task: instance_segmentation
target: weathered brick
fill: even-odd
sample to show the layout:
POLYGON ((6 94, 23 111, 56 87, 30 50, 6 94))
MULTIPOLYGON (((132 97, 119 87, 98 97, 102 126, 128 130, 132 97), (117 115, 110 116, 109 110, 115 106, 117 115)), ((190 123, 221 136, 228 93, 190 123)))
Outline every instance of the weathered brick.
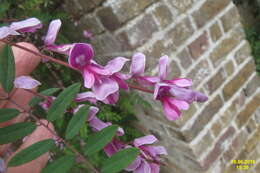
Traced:
POLYGON ((185 0, 181 1, 177 0, 168 0, 169 3, 178 9, 183 13, 184 12, 188 9, 190 9, 188 8, 192 5, 193 1, 191 0, 185 0))
POLYGON ((135 48, 143 44, 152 37, 152 34, 158 30, 158 28, 154 19, 151 14, 148 14, 144 16, 140 20, 136 21, 136 23, 129 28, 127 28, 123 31, 121 32, 125 32, 126 35, 130 45, 134 48, 135 48))
POLYGON ((251 81, 248 83, 244 91, 245 91, 246 96, 250 96, 254 94, 256 90, 260 87, 260 77, 256 74, 255 74, 251 81))
POLYGON ((183 68, 187 69, 188 68, 192 65, 192 58, 190 54, 187 49, 184 49, 175 57, 179 59, 181 64, 183 68))
POLYGON ((81 16, 83 14, 90 11, 91 10, 95 7, 96 7, 96 3, 95 5, 94 1, 77 0, 65 0, 64 7, 66 11, 67 11, 75 17, 81 16))
POLYGON ((104 27, 110 31, 113 31, 117 29, 121 26, 121 24, 118 18, 115 14, 112 8, 110 7, 105 7, 103 8, 102 8, 97 11, 97 15, 99 18, 101 22, 104 26, 104 27))
POLYGON ((167 128, 167 131, 171 134, 169 135, 175 139, 178 139, 182 141, 184 140, 184 138, 183 134, 179 131, 173 128, 167 128))
POLYGON ((234 127, 230 126, 232 127, 229 127, 223 135, 219 138, 212 151, 207 155, 203 161, 203 167, 206 169, 219 157, 222 152, 226 147, 225 145, 230 141, 233 136, 235 132, 235 131, 234 127))
POLYGON ((181 71, 178 65, 177 66, 177 62, 173 60, 173 61, 170 62, 169 66, 168 70, 169 68, 168 73, 167 79, 168 77, 168 79, 177 78, 180 76, 181 76, 181 71))
POLYGON ((177 127, 180 127, 184 125, 192 116, 194 116, 197 110, 197 108, 193 105, 195 104, 191 104, 189 109, 187 111, 183 111, 183 115, 178 119, 175 121, 173 122, 179 126, 177 127))
POLYGON ((260 127, 258 127, 256 132, 255 132, 253 136, 250 137, 250 138, 247 142, 245 146, 245 152, 248 153, 252 152, 256 147, 258 143, 259 145, 260 137, 260 127))
POLYGON ((234 151, 231 147, 227 149, 223 154, 223 158, 227 164, 229 162, 232 160, 233 157, 234 159, 235 153, 234 151))
POLYGON ((226 85, 225 86, 223 90, 223 94, 224 98, 226 101, 230 99, 234 94, 234 93, 238 91, 243 84, 248 80, 249 76, 254 72, 255 68, 255 66, 253 60, 252 60, 246 64, 232 80, 226 85))
POLYGON ((248 134, 252 134, 257 128, 257 126, 255 120, 252 118, 254 117, 250 118, 250 119, 247 125, 246 126, 246 127, 248 134))
POLYGON ((207 50, 209 45, 208 40, 208 36, 207 32, 205 32, 201 35, 188 46, 190 52, 192 57, 195 59, 197 59, 207 50))
POLYGON ((240 17, 237 9, 235 6, 229 10, 222 18, 221 16, 221 21, 223 25, 224 31, 226 32, 228 31, 238 23, 240 22, 240 17))
POLYGON ((170 10, 169 9, 166 5, 161 5, 157 7, 156 7, 154 11, 153 12, 154 15, 162 28, 166 27, 167 26, 172 23, 173 19, 173 17, 170 10))
POLYGON ((231 35, 220 42, 220 43, 213 51, 210 55, 210 58, 213 63, 214 66, 216 66, 222 62, 230 52, 233 49, 241 42, 242 38, 239 31, 237 30, 231 34, 231 35))
POLYGON ((221 113, 221 118, 220 116, 223 128, 227 128, 225 127, 229 126, 230 123, 235 114, 229 112, 228 108, 222 115, 221 113))
POLYGON ((224 67, 226 73, 228 77, 232 75, 235 70, 234 68, 234 64, 233 64, 232 60, 231 60, 227 62, 224 67))
POLYGON ((223 68, 222 68, 212 77, 210 77, 212 78, 208 81, 206 86, 208 91, 209 91, 209 94, 211 94, 215 92, 222 84, 225 80, 225 78, 223 68))
POLYGON ((187 77, 193 79, 193 86, 196 87, 207 77, 211 74, 212 71, 211 71, 208 61, 204 60, 203 60, 193 68, 191 72, 188 73, 187 77))
POLYGON ((248 42, 246 42, 235 54, 235 59, 238 64, 241 64, 246 59, 250 56, 251 56, 251 48, 248 42))
POLYGON ((216 96, 204 109, 199 115, 196 119, 194 123, 192 124, 191 128, 188 129, 183 132, 185 137, 187 141, 190 141, 199 134, 199 133, 204 127, 214 116, 219 110, 222 107, 223 103, 220 97, 221 96, 216 96))
POLYGON ((214 122, 211 127, 212 135, 213 133, 214 137, 217 137, 219 135, 222 130, 223 129, 222 124, 220 120, 218 120, 214 122))
POLYGON ((173 42, 177 47, 183 44, 184 41, 186 40, 193 34, 194 30, 189 19, 190 18, 185 18, 180 22, 173 28, 168 32, 166 36, 167 38, 171 38, 173 41, 173 42))
POLYGON ((104 32, 104 30, 103 26, 99 23, 96 16, 89 14, 87 15, 85 15, 80 19, 78 29, 79 27, 80 31, 86 30, 90 31, 94 34, 98 34, 102 32, 103 30, 104 32))
POLYGON ((120 23, 124 23, 128 20, 132 18, 140 13, 148 6, 157 0, 153 0, 147 1, 134 0, 128 1, 130 0, 122 0, 114 2, 111 4, 112 10, 113 8, 114 13, 117 17, 120 22, 120 23))
POLYGON ((256 173, 260 172, 260 161, 255 167, 255 171, 256 173))
POLYGON ((213 144, 214 140, 210 133, 208 133, 210 132, 206 133, 198 143, 193 146, 192 147, 194 152, 197 157, 201 156, 201 154, 203 154, 207 149, 211 148, 212 144, 213 144))
POLYGON ((122 44, 117 38, 112 35, 108 33, 104 33, 106 34, 99 35, 90 40, 90 42, 93 46, 95 50, 98 54, 96 57, 99 61, 105 63, 108 59, 104 58, 107 57, 111 58, 111 54, 112 55, 116 52, 120 52, 124 51, 124 44, 122 44))
POLYGON ((248 135, 246 131, 243 129, 236 135, 237 136, 233 139, 232 143, 232 147, 236 153, 240 153, 241 150, 245 143, 246 143, 248 135))
POLYGON ((211 39, 215 42, 221 38, 222 34, 222 32, 218 22, 214 23, 210 28, 210 33, 211 39))
POLYGON ((240 128, 246 123, 256 110, 260 105, 260 95, 256 95, 246 106, 237 116, 236 121, 237 126, 240 128))
POLYGON ((225 8, 230 1, 228 0, 223 0, 219 1, 213 0, 207 0, 198 10, 193 13, 193 16, 197 25, 199 28, 203 26, 210 20, 218 14, 221 10, 225 8))

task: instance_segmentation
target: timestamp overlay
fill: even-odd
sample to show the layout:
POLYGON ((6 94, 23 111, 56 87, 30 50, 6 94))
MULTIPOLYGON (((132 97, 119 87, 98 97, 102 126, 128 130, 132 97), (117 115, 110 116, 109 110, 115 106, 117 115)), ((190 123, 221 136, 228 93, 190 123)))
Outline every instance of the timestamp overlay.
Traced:
POLYGON ((257 162, 254 160, 231 160, 231 164, 235 166, 236 169, 243 170, 247 170, 254 166, 254 164, 257 162))

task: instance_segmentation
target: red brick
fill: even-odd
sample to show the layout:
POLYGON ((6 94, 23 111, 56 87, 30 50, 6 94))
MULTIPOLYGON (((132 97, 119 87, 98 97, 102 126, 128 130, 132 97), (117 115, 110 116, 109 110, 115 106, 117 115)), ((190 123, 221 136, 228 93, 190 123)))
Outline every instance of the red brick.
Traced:
POLYGON ((194 59, 198 59, 208 48, 208 34, 205 32, 201 35, 188 46, 189 48, 189 52, 190 50, 191 55, 194 59))

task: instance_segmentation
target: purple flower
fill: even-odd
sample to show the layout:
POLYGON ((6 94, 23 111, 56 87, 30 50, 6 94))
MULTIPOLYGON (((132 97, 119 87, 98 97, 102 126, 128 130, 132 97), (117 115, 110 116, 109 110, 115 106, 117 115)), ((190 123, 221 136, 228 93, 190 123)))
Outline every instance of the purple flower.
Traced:
POLYGON ((42 25, 40 21, 36 18, 30 18, 22 21, 10 23, 12 24, 9 27, 7 26, 0 27, 0 39, 2 39, 9 36, 10 35, 20 35, 19 32, 23 33, 24 32, 34 32, 38 29, 42 28, 42 25))
MULTIPOLYGON (((89 110, 88 120, 87 120, 89 124, 90 128, 91 127, 93 131, 99 131, 111 125, 113 124, 110 122, 104 122, 97 117, 96 116, 97 112, 98 114, 99 108, 92 106, 91 106, 89 110)), ((119 127, 117 131, 117 135, 120 136, 124 135, 124 131, 123 129, 119 127)))
POLYGON ((161 101, 166 116, 168 120, 176 120, 181 114, 181 110, 186 110, 189 108, 189 104, 190 104, 195 101, 199 102, 203 102, 207 100, 208 99, 204 94, 191 90, 190 88, 192 85, 192 81, 191 79, 181 78, 177 78, 170 80, 166 80, 167 74, 168 56, 164 56, 160 58, 159 63, 159 74, 160 82, 156 83, 155 85, 154 94, 154 98, 157 100, 161 101))
POLYGON ((55 42, 58 33, 60 29, 61 25, 62 24, 60 19, 57 19, 50 22, 48 30, 46 37, 45 35, 44 40, 45 48, 52 51, 60 53, 67 55, 68 55, 71 48, 72 48, 72 44, 68 44, 56 45, 55 42))
POLYGON ((29 76, 20 76, 18 77, 14 80, 14 84, 15 88, 30 89, 36 88, 38 86, 42 84, 38 81, 34 79, 29 76))
POLYGON ((10 29, 20 32, 34 32, 38 29, 42 28, 42 24, 41 21, 40 21, 36 18, 31 18, 17 22, 15 22, 11 23, 10 28, 10 29))
POLYGON ((56 98, 57 97, 52 96, 48 96, 48 99, 45 100, 39 103, 40 106, 46 111, 48 111, 52 105, 52 104, 56 98))
POLYGON ((130 73, 131 77, 135 79, 138 83, 144 86, 152 86, 156 83, 160 81, 161 80, 157 77, 151 76, 145 76, 143 75, 145 68, 145 64, 146 58, 144 54, 142 53, 135 53, 132 58, 132 62, 130 68, 130 73))
POLYGON ((148 144, 152 144, 157 141, 157 138, 156 137, 152 135, 147 135, 149 136, 146 136, 135 139, 133 143, 134 147, 135 147, 139 148, 141 153, 140 154, 133 163, 126 168, 127 171, 133 171, 133 173, 159 173, 160 167, 159 163, 160 161, 160 155, 167 155, 167 152, 164 147, 160 146, 152 146, 148 144))
MULTIPOLYGON (((69 64, 73 67, 77 69, 82 73, 84 80, 84 86, 87 88, 91 88, 95 96, 95 99, 102 101, 105 103, 115 103, 118 99, 118 94, 119 88, 123 89, 128 90, 128 86, 123 75, 119 71, 123 68, 124 64, 129 60, 122 57, 118 57, 108 62, 106 66, 102 66, 98 64, 92 59, 94 56, 94 52, 92 46, 88 44, 84 43, 77 43, 73 45, 73 46, 70 52, 69 59, 69 64)), ((83 99, 82 94, 80 99, 83 99)))

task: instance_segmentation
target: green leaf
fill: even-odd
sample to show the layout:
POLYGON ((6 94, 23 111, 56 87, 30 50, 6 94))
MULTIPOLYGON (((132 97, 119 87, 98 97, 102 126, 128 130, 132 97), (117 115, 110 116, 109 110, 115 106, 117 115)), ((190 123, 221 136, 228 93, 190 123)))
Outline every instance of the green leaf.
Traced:
POLYGON ((85 107, 81 107, 78 112, 74 115, 70 121, 66 130, 66 134, 65 138, 67 139, 71 139, 79 132, 81 128, 84 124, 86 122, 86 118, 88 114, 89 107, 87 106, 83 106, 85 107))
POLYGON ((136 148, 128 148, 123 150, 122 150, 113 155, 108 159, 104 161, 103 166, 101 170, 102 173, 116 173, 127 167, 129 165, 136 159, 139 153, 139 150, 136 148))
POLYGON ((77 83, 70 86, 61 92, 55 100, 52 105, 48 112, 47 117, 47 118, 49 121, 53 121, 57 119, 63 115, 66 109, 70 104, 73 100, 78 92, 79 92, 80 88, 80 84, 78 83, 77 83))
POLYGON ((0 109, 0 123, 7 121, 12 119, 18 115, 19 115, 20 112, 16 109, 0 109))
POLYGON ((50 139, 48 139, 35 143, 34 144, 19 152, 9 161, 8 165, 9 167, 21 165, 25 163, 29 162, 39 157, 50 150, 51 148, 55 146, 54 140, 50 139))
POLYGON ((72 156, 66 155, 68 156, 64 156, 54 161, 45 167, 41 172, 42 173, 52 173, 50 172, 57 173, 67 173, 73 165, 74 163, 74 156, 72 156))
POLYGON ((22 123, 18 123, 2 128, 0 128, 0 144, 5 144, 16 141, 17 140, 25 136, 26 136, 31 133, 35 130, 36 126, 34 123, 30 122, 24 122, 22 123))
MULTIPOLYGON (((45 90, 39 93, 42 95, 46 96, 50 96, 54 94, 56 92, 60 90, 60 88, 52 88, 45 90)), ((30 100, 29 105, 30 106, 32 107, 36 105, 42 101, 43 101, 43 98, 36 96, 34 97, 30 100)))
POLYGON ((108 144, 112 140, 115 135, 118 128, 118 126, 114 125, 110 125, 112 126, 109 126, 96 133, 91 135, 87 141, 87 143, 84 151, 86 155, 90 155, 95 153, 99 151, 108 144))
POLYGON ((11 91, 13 88, 13 82, 15 78, 15 64, 14 57, 11 46, 7 45, 6 45, 0 53, 0 82, 2 85, 2 86, 6 92, 11 92, 11 91))

